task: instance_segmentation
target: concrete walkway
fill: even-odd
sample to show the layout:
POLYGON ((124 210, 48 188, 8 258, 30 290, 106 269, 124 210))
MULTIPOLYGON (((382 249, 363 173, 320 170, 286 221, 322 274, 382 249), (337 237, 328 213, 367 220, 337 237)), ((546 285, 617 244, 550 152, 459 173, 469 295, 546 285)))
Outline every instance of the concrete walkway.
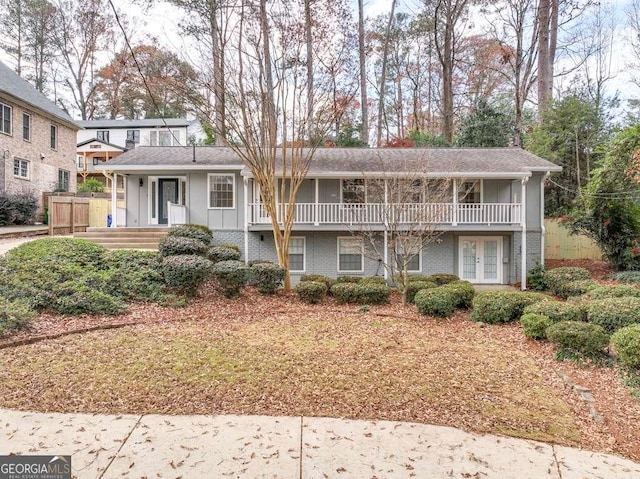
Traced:
POLYGON ((74 477, 85 478, 247 478, 317 479, 326 478, 462 478, 529 479, 544 478, 567 479, 635 479, 640 477, 640 465, 619 457, 513 438, 467 433, 454 428, 387 421, 360 421, 324 418, 245 416, 198 416, 47 414, 0 410, 0 454, 26 454, 71 455, 74 477))

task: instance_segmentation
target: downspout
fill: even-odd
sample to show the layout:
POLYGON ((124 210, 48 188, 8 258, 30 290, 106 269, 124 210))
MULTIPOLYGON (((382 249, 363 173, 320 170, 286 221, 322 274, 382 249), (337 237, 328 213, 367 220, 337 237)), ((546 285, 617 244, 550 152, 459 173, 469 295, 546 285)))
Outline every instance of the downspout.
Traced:
POLYGON ((540 213, 541 235, 540 265, 544 265, 545 261, 545 237, 546 233, 545 220, 545 204, 544 197, 545 187, 544 187, 546 179, 550 176, 551 172, 547 171, 541 179, 540 186, 540 213))
POLYGON ((521 200, 522 204, 521 211, 522 238, 521 241, 521 288, 523 291, 527 289, 526 281, 527 275, 527 229, 526 206, 526 188, 529 178, 526 177, 521 179, 521 200))
POLYGON ((248 234, 249 220, 249 215, 248 178, 243 176, 244 209, 244 248, 245 264, 248 265, 249 259, 249 238, 248 234))

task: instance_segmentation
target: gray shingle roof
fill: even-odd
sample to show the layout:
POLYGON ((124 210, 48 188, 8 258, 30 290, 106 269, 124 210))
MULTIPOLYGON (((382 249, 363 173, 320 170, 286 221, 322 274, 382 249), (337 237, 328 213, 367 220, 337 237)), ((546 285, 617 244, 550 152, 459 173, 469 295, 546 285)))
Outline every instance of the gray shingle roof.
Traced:
POLYGON ((107 129, 128 128, 141 128, 164 127, 168 126, 173 127, 187 126, 191 124, 191 121, 186 119, 166 118, 168 119, 148 119, 126 120, 111 120, 107 119, 103 120, 94 120, 78 121, 77 123, 86 129, 103 128, 107 129))
POLYGON ((0 91, 9 95, 26 103, 35 109, 42 111, 69 125, 79 129, 78 125, 69 115, 38 91, 29 83, 18 76, 13 70, 0 61, 0 91))
MULTIPOLYGON (((349 173, 355 176, 380 173, 407 172, 416 172, 436 176, 456 175, 473 176, 502 175, 527 176, 533 171, 561 171, 561 167, 519 148, 436 148, 430 149, 416 148, 398 149, 394 148, 382 149, 352 148, 318 148, 315 152, 309 172, 311 176, 329 176, 333 174, 349 173)), ((229 147, 195 147, 196 162, 193 162, 193 149, 189 147, 139 147, 124 153, 110 161, 104 168, 120 171, 140 169, 161 169, 166 166, 172 169, 195 169, 236 166, 246 174, 248 173, 241 160, 229 147)))

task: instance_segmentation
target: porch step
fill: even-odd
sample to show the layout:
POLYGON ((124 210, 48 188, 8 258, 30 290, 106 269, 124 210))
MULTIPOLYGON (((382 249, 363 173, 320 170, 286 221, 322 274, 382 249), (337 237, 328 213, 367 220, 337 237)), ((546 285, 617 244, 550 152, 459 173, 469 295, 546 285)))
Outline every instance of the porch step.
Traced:
POLYGON ((168 230, 167 228, 115 228, 91 227, 85 232, 74 233, 74 237, 88 240, 102 245, 109 249, 140 249, 157 250, 159 241, 165 236, 168 230))

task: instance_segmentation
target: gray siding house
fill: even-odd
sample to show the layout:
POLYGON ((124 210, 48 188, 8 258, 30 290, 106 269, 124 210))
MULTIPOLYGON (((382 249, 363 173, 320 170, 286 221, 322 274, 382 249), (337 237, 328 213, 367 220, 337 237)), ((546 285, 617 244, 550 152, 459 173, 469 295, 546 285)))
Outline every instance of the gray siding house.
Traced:
MULTIPOLYGON (((376 228, 382 211, 393 206, 386 195, 374 194, 372 186, 392 177, 412 178, 407 187, 416 189, 411 203, 401 209, 408 222, 426 220, 418 212, 437 211, 437 215, 430 217, 442 234, 437 241, 426 246, 411 267, 414 272, 428 274, 439 272, 454 273, 474 283, 510 284, 524 281, 527 271, 544 258, 544 180, 550 173, 560 171, 560 167, 523 150, 515 148, 371 149, 347 148, 321 148, 316 150, 308 174, 297 195, 294 230, 290 247, 291 273, 294 280, 304 273, 317 273, 335 277, 342 274, 369 276, 385 274, 378 261, 368 259, 352 234, 355 224, 376 228), (449 190, 433 204, 425 193, 427 185, 445 181, 449 190)), ((261 204, 259 192, 250 172, 231 149, 222 147, 177 148, 173 147, 139 147, 115 158, 103 167, 107 175, 124 176, 126 208, 114 208, 117 227, 138 227, 192 223, 207 225, 213 232, 216 243, 233 243, 240 247, 245 260, 260 259, 276 260, 270 220, 261 204)))

